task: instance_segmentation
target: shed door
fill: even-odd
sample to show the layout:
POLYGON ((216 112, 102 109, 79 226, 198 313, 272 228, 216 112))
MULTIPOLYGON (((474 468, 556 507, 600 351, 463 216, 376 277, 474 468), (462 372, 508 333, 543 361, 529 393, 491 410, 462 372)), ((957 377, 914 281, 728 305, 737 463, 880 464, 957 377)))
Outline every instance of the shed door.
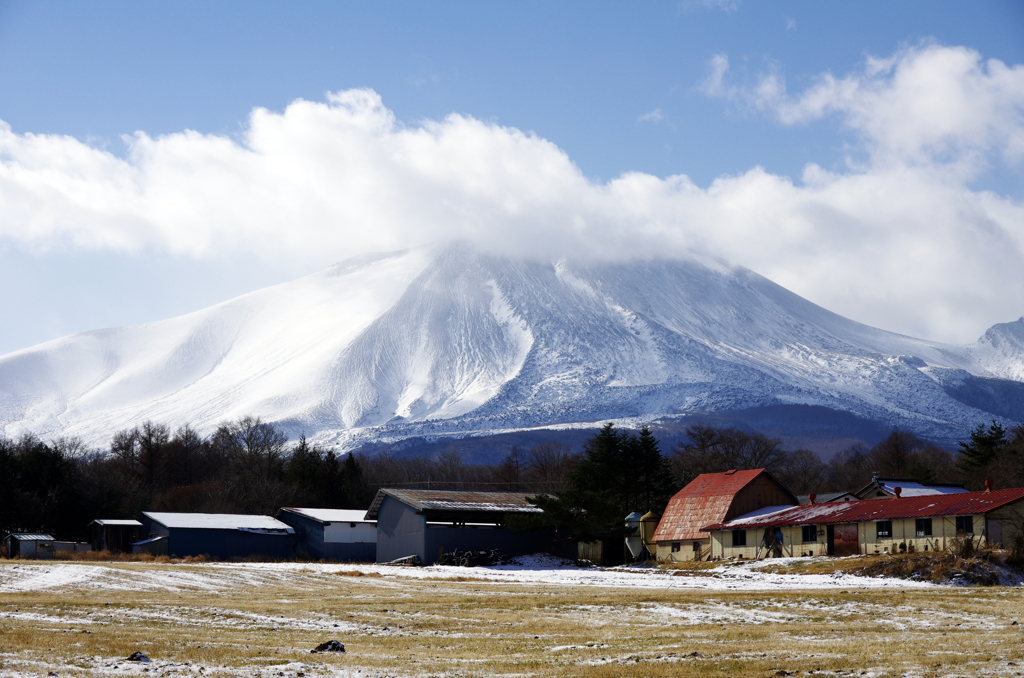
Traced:
POLYGON ((988 546, 998 548, 1002 546, 1002 525, 1000 521, 992 519, 986 519, 986 537, 988 546))
POLYGON ((856 524, 843 524, 834 526, 834 555, 839 557, 859 554, 858 532, 856 524))

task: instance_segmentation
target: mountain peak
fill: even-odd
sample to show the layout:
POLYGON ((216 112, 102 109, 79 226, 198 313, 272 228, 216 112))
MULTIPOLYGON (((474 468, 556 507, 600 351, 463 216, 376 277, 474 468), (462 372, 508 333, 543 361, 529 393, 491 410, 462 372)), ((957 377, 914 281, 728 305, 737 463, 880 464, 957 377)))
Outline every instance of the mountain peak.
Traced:
POLYGON ((1024 316, 1015 321, 997 324, 988 329, 973 347, 973 351, 980 366, 993 376, 1018 381, 1024 381, 1024 316))
POLYGON ((459 435, 632 418, 642 420, 783 405, 828 407, 939 439, 955 439, 992 413, 964 394, 965 379, 998 377, 1024 382, 1024 320, 993 328, 973 347, 946 346, 873 329, 824 310, 751 271, 698 255, 685 260, 646 259, 629 262, 524 259, 485 254, 463 244, 356 257, 295 281, 253 292, 192 314, 142 326, 77 335, 0 357, 0 420, 5 434, 79 435, 95 446, 106 444, 113 432, 151 419, 208 431, 223 421, 251 413, 322 443, 351 447, 366 441, 418 436, 459 435))

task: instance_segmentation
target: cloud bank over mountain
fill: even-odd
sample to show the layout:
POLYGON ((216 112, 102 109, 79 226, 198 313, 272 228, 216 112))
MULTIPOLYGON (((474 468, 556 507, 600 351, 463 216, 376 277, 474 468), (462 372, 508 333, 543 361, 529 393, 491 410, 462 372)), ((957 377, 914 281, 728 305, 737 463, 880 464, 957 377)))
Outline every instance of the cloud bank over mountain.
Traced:
POLYGON ((780 73, 770 71, 746 84, 734 81, 726 55, 715 57, 704 91, 756 115, 769 115, 780 125, 806 125, 833 118, 853 134, 846 168, 828 170, 811 163, 798 180, 754 168, 700 187, 683 174, 663 178, 630 172, 606 182, 590 180, 557 145, 530 133, 457 114, 410 124, 400 122, 372 89, 331 92, 323 102, 297 100, 280 113, 257 108, 237 137, 186 131, 153 138, 142 131, 128 137, 125 157, 66 136, 15 132, 3 123, 0 133, 0 243, 34 250, 63 249, 166 252, 198 258, 249 257, 260 263, 283 258, 316 267, 359 254, 459 240, 491 253, 541 258, 574 257, 601 261, 706 251, 745 266, 842 315, 891 330, 943 341, 968 342, 989 326, 1024 314, 1024 206, 1019 197, 976 189, 973 184, 994 164, 1019 173, 1024 159, 1024 67, 985 59, 970 49, 927 44, 866 60, 861 68, 841 78, 826 73, 804 91, 790 95, 780 73))

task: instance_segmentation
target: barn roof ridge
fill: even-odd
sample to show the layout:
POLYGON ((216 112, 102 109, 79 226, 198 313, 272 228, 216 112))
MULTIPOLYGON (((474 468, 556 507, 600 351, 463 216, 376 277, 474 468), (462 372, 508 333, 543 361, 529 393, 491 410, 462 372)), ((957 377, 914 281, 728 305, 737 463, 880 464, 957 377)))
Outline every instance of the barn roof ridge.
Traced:
POLYGON ((418 510, 453 511, 475 511, 509 513, 541 513, 541 509, 526 501, 526 497, 535 496, 540 493, 492 491, 481 491, 381 488, 378 492, 366 513, 366 520, 376 520, 378 510, 385 496, 390 496, 418 510))
POLYGON ((278 511, 277 516, 283 511, 302 516, 321 523, 370 522, 374 522, 365 518, 366 511, 361 509, 331 509, 300 507, 283 507, 278 511))
POLYGON ((142 511, 143 515, 169 529, 217 529, 264 532, 285 532, 290 534, 294 533, 294 529, 270 516, 249 514, 203 513, 181 512, 160 512, 142 511))

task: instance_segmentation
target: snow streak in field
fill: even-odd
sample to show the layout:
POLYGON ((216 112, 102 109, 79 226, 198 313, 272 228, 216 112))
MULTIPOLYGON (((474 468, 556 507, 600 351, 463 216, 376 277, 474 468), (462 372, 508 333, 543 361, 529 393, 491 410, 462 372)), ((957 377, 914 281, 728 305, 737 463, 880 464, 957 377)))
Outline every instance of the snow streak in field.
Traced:
MULTIPOLYGON (((471 578, 475 580, 526 585, 666 589, 687 589, 753 591, 829 589, 838 588, 923 588, 933 584, 903 580, 861 577, 843 574, 827 575, 788 575, 763 572, 757 563, 730 564, 706 570, 688 571, 632 567, 605 569, 596 568, 552 567, 550 560, 523 558, 518 565, 468 568, 447 566, 409 567, 383 565, 278 563, 179 565, 120 564, 114 565, 65 563, 41 564, 0 564, 0 593, 59 589, 67 587, 118 590, 222 590, 237 587, 264 587, 286 582, 291 586, 314 589, 322 585, 325 577, 333 577, 339 572, 360 572, 382 576, 360 581, 387 586, 389 580, 471 578)), ((775 564, 789 559, 774 559, 775 564)))

